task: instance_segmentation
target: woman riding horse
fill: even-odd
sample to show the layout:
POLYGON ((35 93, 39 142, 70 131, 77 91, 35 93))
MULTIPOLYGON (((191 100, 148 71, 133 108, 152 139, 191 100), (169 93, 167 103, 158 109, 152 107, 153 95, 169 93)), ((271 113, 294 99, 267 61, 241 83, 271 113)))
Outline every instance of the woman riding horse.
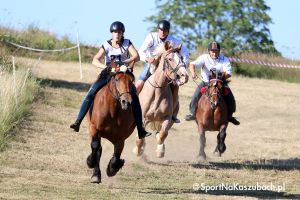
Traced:
MULTIPOLYGON (((110 27, 110 31, 112 34, 112 39, 104 42, 99 51, 94 57, 93 61, 93 65, 98 67, 104 69, 98 79, 91 87, 82 104, 76 120, 70 127, 75 131, 78 132, 82 121, 88 110, 92 104, 94 98, 96 94, 101 88, 107 84, 108 80, 107 74, 107 70, 110 71, 112 61, 115 61, 120 66, 123 64, 128 65, 128 63, 135 62, 139 61, 139 56, 137 51, 129 39, 124 39, 125 25, 121 22, 117 21, 112 23, 110 27), (103 64, 99 61, 105 56, 105 64, 103 64)), ((135 86, 133 84, 132 88, 131 93, 133 100, 132 105, 139 138, 143 138, 152 134, 148 133, 145 129, 142 120, 142 113, 138 96, 136 90, 135 86)))

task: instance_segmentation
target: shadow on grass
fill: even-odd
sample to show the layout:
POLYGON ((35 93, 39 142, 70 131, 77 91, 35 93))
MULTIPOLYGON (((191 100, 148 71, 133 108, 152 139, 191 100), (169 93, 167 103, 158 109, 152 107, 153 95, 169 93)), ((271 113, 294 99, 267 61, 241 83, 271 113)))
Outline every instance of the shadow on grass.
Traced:
POLYGON ((88 91, 91 85, 86 83, 76 82, 70 82, 63 80, 47 79, 43 79, 39 78, 36 80, 38 80, 41 86, 46 86, 56 88, 61 88, 72 89, 80 91, 88 91))
POLYGON ((263 169, 264 170, 280 170, 284 171, 295 170, 300 170, 300 159, 298 158, 291 158, 289 159, 263 159, 257 160, 245 161, 241 163, 225 162, 209 162, 209 164, 203 164, 199 163, 195 164, 191 164, 192 167, 196 168, 217 169, 215 170, 222 169, 248 169, 259 170, 263 169))

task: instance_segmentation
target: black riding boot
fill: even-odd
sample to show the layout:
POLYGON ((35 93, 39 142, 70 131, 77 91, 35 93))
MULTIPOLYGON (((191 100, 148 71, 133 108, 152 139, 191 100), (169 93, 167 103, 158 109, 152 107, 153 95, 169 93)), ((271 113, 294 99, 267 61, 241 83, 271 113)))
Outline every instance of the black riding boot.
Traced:
POLYGON ((132 107, 135 120, 136 126, 137 126, 138 134, 139 139, 141 139, 151 135, 151 133, 146 131, 144 126, 143 123, 142 112, 139 100, 135 86, 133 86, 131 91, 132 99, 132 107))
POLYGON ((88 93, 84 99, 81 106, 76 120, 75 123, 71 124, 70 127, 70 128, 74 129, 75 132, 79 132, 80 126, 80 125, 82 121, 89 109, 93 102, 95 96, 98 91, 107 83, 107 79, 102 79, 104 80, 97 80, 91 87, 88 92, 88 93))
POLYGON ((236 110, 236 103, 235 99, 231 90, 230 91, 228 94, 229 95, 224 96, 224 99, 227 105, 228 109, 228 121, 234 124, 235 125, 239 125, 240 123, 234 116, 233 118, 233 114, 236 110))

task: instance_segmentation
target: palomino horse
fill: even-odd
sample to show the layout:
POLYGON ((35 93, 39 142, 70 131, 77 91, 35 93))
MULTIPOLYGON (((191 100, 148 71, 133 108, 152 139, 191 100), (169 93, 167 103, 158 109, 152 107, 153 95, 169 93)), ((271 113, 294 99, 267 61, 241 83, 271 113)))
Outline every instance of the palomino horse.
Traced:
MULTIPOLYGON (((160 59, 156 70, 145 83, 139 95, 145 126, 149 126, 153 130, 157 132, 156 137, 157 142, 156 157, 164 157, 165 149, 164 142, 168 134, 169 129, 173 126, 172 115, 177 115, 179 109, 178 92, 178 86, 174 84, 182 85, 188 81, 188 74, 184 63, 180 54, 181 46, 175 48, 171 46, 170 42, 166 42, 157 48, 156 55, 160 59)), ((136 139, 136 146, 133 151, 138 156, 142 155, 145 147, 145 139, 136 139)))
POLYGON ((121 66, 121 71, 119 67, 113 66, 114 70, 108 83, 99 91, 95 97, 93 105, 88 115, 89 117, 89 131, 91 138, 91 147, 92 151, 87 160, 87 164, 89 168, 94 168, 91 180, 92 183, 101 183, 101 174, 99 164, 102 151, 101 142, 101 138, 105 138, 111 142, 114 146, 114 153, 107 167, 107 174, 109 177, 115 175, 124 164, 124 160, 120 158, 122 152, 124 147, 124 141, 131 135, 135 128, 135 123, 133 113, 131 107, 132 97, 130 92, 134 81, 134 76, 125 66, 121 66))
POLYGON ((206 140, 205 135, 205 131, 219 131, 217 138, 217 144, 216 148, 214 152, 221 157, 221 154, 225 152, 226 148, 225 141, 226 134, 226 130, 228 125, 227 110, 227 106, 225 101, 223 95, 227 95, 230 91, 227 87, 223 87, 229 82, 224 79, 224 73, 216 73, 215 70, 211 70, 209 84, 201 89, 202 95, 198 102, 198 105, 196 113, 196 122, 198 126, 199 136, 200 134, 200 139, 199 160, 206 160, 206 155, 204 151, 206 140))

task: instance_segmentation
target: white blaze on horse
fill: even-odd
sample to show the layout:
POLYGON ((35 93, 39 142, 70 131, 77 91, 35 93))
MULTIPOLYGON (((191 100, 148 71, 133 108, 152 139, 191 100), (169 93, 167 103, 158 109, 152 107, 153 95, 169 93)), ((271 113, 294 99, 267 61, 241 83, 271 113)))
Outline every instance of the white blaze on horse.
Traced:
MULTIPOLYGON (((181 49, 181 45, 177 47, 172 47, 171 43, 167 41, 157 48, 155 55, 160 59, 156 69, 150 69, 153 73, 145 83, 139 95, 145 126, 150 128, 156 132, 157 147, 156 152, 156 157, 164 157, 165 149, 164 141, 168 135, 168 132, 173 125, 172 116, 176 116, 179 110, 178 90, 180 86, 188 82, 188 75, 185 63, 184 63, 180 54, 181 49)), ((134 153, 138 156, 143 154, 145 146, 145 139, 136 139, 136 146, 134 149, 134 153)))

